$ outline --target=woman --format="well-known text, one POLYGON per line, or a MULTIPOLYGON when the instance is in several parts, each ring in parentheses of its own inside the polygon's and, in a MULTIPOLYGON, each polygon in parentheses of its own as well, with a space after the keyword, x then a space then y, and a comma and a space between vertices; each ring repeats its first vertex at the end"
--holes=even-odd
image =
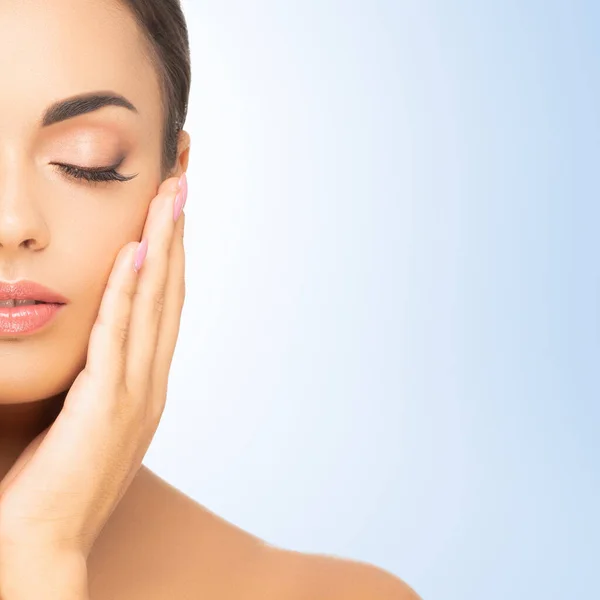
POLYGON ((164 599, 401 599, 418 598, 411 589, 392 574, 368 564, 276 548, 211 513, 141 465, 162 414, 185 294, 183 238, 190 138, 183 129, 190 86, 189 46, 185 20, 177 0, 5 0, 0 3, 0 58, 3 88, 0 98, 0 467, 0 596, 1 600, 164 599))

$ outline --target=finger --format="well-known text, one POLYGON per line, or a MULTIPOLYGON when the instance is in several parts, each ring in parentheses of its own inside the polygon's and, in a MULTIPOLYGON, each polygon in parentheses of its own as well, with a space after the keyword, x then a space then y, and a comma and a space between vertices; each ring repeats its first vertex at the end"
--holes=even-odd
POLYGON ((176 193, 179 189, 179 184, 180 178, 176 177, 169 177, 162 182, 157 190, 155 196, 166 193, 176 193))
POLYGON ((36 439, 17 462, 6 488, 2 488, 4 513, 18 517, 12 519, 17 528, 36 526, 37 542, 55 542, 58 535, 61 542, 78 548, 88 543, 82 536, 102 524, 114 505, 114 496, 123 492, 123 482, 131 478, 131 465, 136 463, 139 452, 135 434, 139 422, 113 417, 132 414, 115 384, 122 384, 131 310, 139 276, 133 268, 134 257, 139 244, 132 242, 123 247, 115 260, 89 340, 86 366, 72 384, 61 411, 51 427, 36 439), (28 523, 27 514, 51 514, 47 522, 28 523), (19 489, 34 491, 23 498, 19 493, 19 489))
POLYGON ((152 382, 153 409, 158 416, 162 415, 166 398, 169 374, 173 356, 178 337, 183 306, 185 299, 185 255, 183 239, 185 224, 185 215, 183 211, 176 225, 169 256, 169 270, 166 288, 165 300, 154 364, 152 382))
POLYGON ((133 302, 126 355, 125 384, 133 397, 145 400, 149 387, 158 338, 159 328, 165 301, 169 254, 175 223, 173 217, 173 207, 175 200, 178 180, 174 178, 172 182, 152 200, 142 239, 148 239, 148 250, 145 262, 140 272, 140 276, 133 302))
POLYGON ((98 315, 91 332, 88 346, 86 368, 92 376, 99 377, 101 381, 116 383, 124 379, 127 344, 133 300, 139 276, 133 268, 135 253, 139 246, 138 242, 131 242, 122 248, 118 255, 106 286, 100 306, 98 315))

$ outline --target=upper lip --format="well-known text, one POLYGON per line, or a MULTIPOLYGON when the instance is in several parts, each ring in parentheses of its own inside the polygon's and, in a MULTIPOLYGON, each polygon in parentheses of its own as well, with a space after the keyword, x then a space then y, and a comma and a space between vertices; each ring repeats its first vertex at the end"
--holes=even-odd
POLYGON ((35 282, 27 280, 22 280, 15 282, 10 282, 0 281, 0 301, 7 300, 36 300, 41 302, 57 304, 65 304, 69 301, 57 292, 35 282))

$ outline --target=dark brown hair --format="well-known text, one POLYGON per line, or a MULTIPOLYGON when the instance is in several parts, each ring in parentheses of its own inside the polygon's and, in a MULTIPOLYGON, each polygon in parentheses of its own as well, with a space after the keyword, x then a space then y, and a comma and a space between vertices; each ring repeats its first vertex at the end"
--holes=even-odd
POLYGON ((186 120, 191 80, 191 65, 188 30, 179 0, 121 0, 124 6, 130 10, 148 43, 149 57, 158 74, 161 88, 161 100, 163 108, 163 136, 161 166, 161 181, 176 167, 178 136, 186 120))

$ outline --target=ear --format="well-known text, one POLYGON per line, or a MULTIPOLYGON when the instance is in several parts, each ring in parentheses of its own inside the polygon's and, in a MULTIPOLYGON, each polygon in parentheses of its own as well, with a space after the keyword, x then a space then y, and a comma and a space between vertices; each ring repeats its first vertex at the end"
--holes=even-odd
POLYGON ((189 134, 184 130, 180 130, 178 138, 178 145, 176 167, 173 176, 179 176, 183 174, 183 172, 187 171, 189 160, 189 156, 191 141, 189 134))

